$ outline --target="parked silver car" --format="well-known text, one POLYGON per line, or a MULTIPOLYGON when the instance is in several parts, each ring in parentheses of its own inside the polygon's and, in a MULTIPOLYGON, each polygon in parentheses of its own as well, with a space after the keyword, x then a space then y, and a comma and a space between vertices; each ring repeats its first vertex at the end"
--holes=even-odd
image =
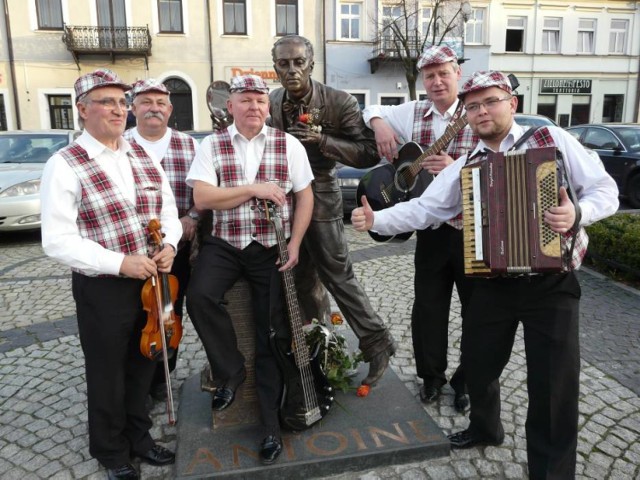
POLYGON ((56 151, 72 142, 80 133, 79 131, 65 130, 44 130, 40 131, 16 131, 0 132, 0 232, 27 230, 36 230, 40 228, 40 180, 45 163, 56 151))

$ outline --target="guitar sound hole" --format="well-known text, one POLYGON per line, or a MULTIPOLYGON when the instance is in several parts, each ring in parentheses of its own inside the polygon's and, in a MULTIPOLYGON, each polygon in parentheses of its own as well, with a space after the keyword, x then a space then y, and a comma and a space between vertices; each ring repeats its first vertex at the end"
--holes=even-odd
POLYGON ((394 184, 397 190, 401 191, 406 193, 411 191, 414 187, 417 181, 417 177, 413 177, 407 169, 409 169, 411 165, 410 163, 406 163, 399 167, 396 172, 394 178, 394 184))

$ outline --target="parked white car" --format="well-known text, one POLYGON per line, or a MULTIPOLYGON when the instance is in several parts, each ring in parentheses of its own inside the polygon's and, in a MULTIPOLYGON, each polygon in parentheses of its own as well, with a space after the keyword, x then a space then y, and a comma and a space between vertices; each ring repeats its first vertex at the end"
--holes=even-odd
POLYGON ((41 175, 46 162, 56 151, 72 142, 81 132, 71 130, 44 130, 40 131, 14 131, 0 132, 0 232, 27 230, 38 230, 41 224, 40 189, 41 175))

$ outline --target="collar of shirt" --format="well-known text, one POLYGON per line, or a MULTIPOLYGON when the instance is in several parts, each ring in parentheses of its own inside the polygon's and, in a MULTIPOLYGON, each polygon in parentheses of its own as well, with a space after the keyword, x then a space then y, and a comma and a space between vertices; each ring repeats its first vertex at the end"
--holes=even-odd
POLYGON ((443 114, 438 111, 433 103, 424 116, 425 119, 428 115, 432 115, 432 127, 435 134, 437 138, 443 135, 446 128, 454 114, 456 110, 459 100, 456 100, 443 114))
POLYGON ((234 149, 236 161, 239 162, 243 169, 245 178, 248 182, 252 183, 255 179, 264 151, 266 143, 267 131, 267 126, 263 125, 261 132, 250 140, 241 134, 233 123, 227 130, 231 138, 234 149))
POLYGON ((118 150, 115 152, 110 149, 96 139, 88 132, 85 129, 82 134, 76 139, 76 142, 87 151, 89 158, 96 158, 101 154, 106 152, 118 154, 120 153, 125 154, 131 150, 131 145, 122 137, 118 137, 118 150))
POLYGON ((171 128, 167 128, 166 133, 159 139, 154 141, 143 138, 136 127, 132 130, 132 134, 137 143, 145 149, 145 150, 157 164, 161 164, 162 159, 166 156, 172 136, 172 132, 171 128))
MULTIPOLYGON (((523 127, 519 125, 514 121, 511 127, 509 132, 506 136, 502 141, 500 145, 499 151, 504 152, 508 151, 526 131, 523 127)), ((483 140, 479 140, 479 141, 476 147, 473 151, 468 157, 469 159, 475 155, 480 151, 484 150, 489 151, 494 151, 486 145, 483 140)))

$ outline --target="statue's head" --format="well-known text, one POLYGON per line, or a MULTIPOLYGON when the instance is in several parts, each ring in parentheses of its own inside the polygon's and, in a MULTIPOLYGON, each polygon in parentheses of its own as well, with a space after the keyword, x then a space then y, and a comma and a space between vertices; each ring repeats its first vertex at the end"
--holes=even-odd
POLYGON ((276 41, 272 49, 272 56, 274 64, 274 68, 282 85, 287 91, 290 97, 297 98, 303 97, 311 88, 311 84, 310 80, 314 65, 314 56, 313 47, 309 41, 304 37, 296 35, 289 35, 281 38, 276 41))

